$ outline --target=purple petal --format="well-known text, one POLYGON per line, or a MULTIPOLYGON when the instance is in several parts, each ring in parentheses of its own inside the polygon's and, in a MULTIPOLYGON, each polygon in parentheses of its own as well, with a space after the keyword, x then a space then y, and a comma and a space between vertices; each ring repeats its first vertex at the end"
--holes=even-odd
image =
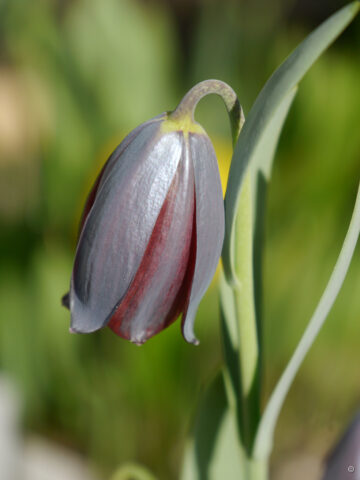
POLYGON ((193 166, 190 160, 188 151, 184 149, 183 154, 171 186, 158 218, 147 248, 140 266, 129 290, 111 319, 108 325, 116 334, 137 344, 141 344, 176 320, 185 307, 189 294, 186 290, 187 285, 184 281, 188 268, 194 223, 194 175, 193 166))
POLYGON ((150 124, 161 121, 164 118, 165 114, 163 113, 140 125, 129 133, 122 141, 112 153, 104 164, 93 185, 88 196, 84 207, 79 226, 79 232, 78 236, 80 236, 83 226, 95 200, 98 188, 101 186, 103 177, 106 178, 110 173, 114 165, 117 162, 121 161, 121 157, 123 153, 130 144, 143 129, 150 124))
POLYGON ((322 480, 358 480, 360 477, 360 413, 358 413, 326 461, 326 467, 322 480))
POLYGON ((95 201, 83 227, 76 254, 70 293, 70 304, 72 315, 72 329, 81 332, 91 332, 104 326, 113 310, 125 294, 138 269, 156 221, 174 176, 181 154, 182 148, 180 134, 173 132, 163 135, 159 134, 161 122, 155 122, 145 126, 116 160, 109 163, 100 182, 95 201))
MULTIPOLYGON (((109 175, 115 163, 122 160, 120 158, 125 150, 141 131, 148 125, 163 120, 166 114, 163 113, 140 125, 129 133, 122 141, 112 153, 106 161, 94 182, 94 183, 87 197, 83 210, 79 224, 78 233, 78 241, 85 222, 95 200, 98 189, 99 189, 102 178, 109 175)), ((61 304, 66 308, 70 309, 69 299, 70 301, 69 292, 67 292, 61 299, 61 304)))
POLYGON ((214 275, 221 253, 224 235, 224 208, 221 183, 216 156, 210 140, 205 134, 189 133, 191 157, 194 166, 196 201, 196 263, 188 310, 183 314, 182 325, 183 335, 186 341, 196 344, 198 343, 193 330, 195 316, 198 306, 214 275))

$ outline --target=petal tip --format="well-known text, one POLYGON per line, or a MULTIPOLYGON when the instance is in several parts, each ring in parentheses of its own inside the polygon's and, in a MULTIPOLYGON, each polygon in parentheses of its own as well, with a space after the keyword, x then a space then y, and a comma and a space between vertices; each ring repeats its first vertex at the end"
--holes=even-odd
POLYGON ((200 342, 196 337, 194 331, 194 327, 195 317, 197 309, 197 305, 195 305, 190 303, 188 310, 183 313, 182 321, 181 325, 182 335, 186 342, 197 346, 200 342))
POLYGON ((68 309, 70 309, 69 294, 69 292, 68 292, 62 296, 61 301, 61 305, 68 309))
POLYGON ((77 297, 75 293, 71 290, 70 297, 70 301, 71 319, 70 328, 73 332, 80 333, 91 333, 105 326, 108 319, 102 320, 102 315, 94 309, 82 303, 77 297))
POLYGON ((200 344, 200 342, 196 337, 193 330, 193 325, 188 325, 187 326, 186 321, 188 321, 188 318, 186 318, 186 320, 182 325, 182 335, 186 342, 192 344, 196 346, 200 344))
POLYGON ((135 340, 130 340, 131 342, 132 343, 137 346, 139 347, 143 345, 146 342, 143 340, 141 341, 137 340, 133 339, 135 340))
POLYGON ((142 346, 150 337, 150 336, 141 331, 141 332, 136 333, 132 333, 128 339, 132 343, 137 346, 142 346))

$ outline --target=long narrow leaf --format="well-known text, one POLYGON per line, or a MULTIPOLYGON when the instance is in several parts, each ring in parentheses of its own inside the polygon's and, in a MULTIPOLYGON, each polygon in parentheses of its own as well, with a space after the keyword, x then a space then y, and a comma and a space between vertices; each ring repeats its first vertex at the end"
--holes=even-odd
MULTIPOLYGON (((342 8, 323 23, 303 41, 274 73, 262 89, 249 114, 236 146, 230 170, 225 202, 226 218, 226 228, 223 254, 224 270, 229 281, 236 282, 233 266, 233 235, 237 206, 245 171, 253 160, 256 153, 257 147, 269 125, 274 120, 274 113, 278 108, 283 99, 298 83, 311 66, 326 48, 330 45, 352 20, 359 11, 360 3, 356 1, 342 8)), ((265 157, 264 164, 269 163, 265 157)), ((272 156, 272 151, 268 156, 268 158, 272 156)))
POLYGON ((280 411, 293 381, 306 355, 313 343, 326 319, 329 312, 333 305, 342 285, 349 267, 357 242, 360 231, 360 183, 359 185, 354 210, 347 234, 337 261, 332 274, 325 290, 313 315, 294 353, 276 386, 267 405, 261 420, 255 442, 254 453, 254 458, 266 458, 271 452, 274 431, 280 411))
POLYGON ((251 165, 252 175, 253 211, 254 211, 253 226, 253 264, 255 305, 259 344, 261 344, 261 321, 262 313, 261 309, 262 299, 262 262, 265 210, 267 187, 270 179, 273 160, 276 148, 286 117, 297 92, 297 87, 293 87, 283 98, 275 111, 271 120, 265 129, 255 149, 251 165))
POLYGON ((225 392, 223 376, 220 372, 211 384, 200 404, 197 413, 194 431, 186 446, 182 471, 180 476, 181 480, 218 480, 222 478, 245 480, 244 474, 245 458, 238 441, 235 416, 233 409, 229 408, 225 392))

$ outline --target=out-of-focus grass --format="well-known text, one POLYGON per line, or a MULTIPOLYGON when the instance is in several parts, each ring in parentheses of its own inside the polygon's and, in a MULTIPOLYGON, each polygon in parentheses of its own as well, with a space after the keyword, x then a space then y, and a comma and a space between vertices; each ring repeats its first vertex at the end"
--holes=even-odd
MULTIPOLYGON (((230 1, 223 10, 212 3, 204 9, 193 37, 192 61, 185 73, 177 70, 178 45, 172 22, 164 9, 133 1, 75 1, 65 5, 37 0, 27 2, 2 1, 0 20, 1 57, 0 70, 0 366, 17 380, 24 396, 24 418, 27 429, 44 433, 85 453, 101 471, 110 472, 121 463, 134 460, 146 463, 161 478, 175 478, 186 434, 201 387, 221 362, 216 290, 214 285, 201 304, 196 326, 201 345, 197 348, 187 345, 180 336, 179 322, 140 348, 119 339, 108 330, 85 336, 68 334, 69 313, 60 306, 60 297, 68 287, 74 251, 75 231, 85 194, 99 167, 99 157, 105 157, 121 138, 139 123, 176 105, 184 85, 215 76, 233 84, 247 110, 267 76, 306 33, 293 32, 281 21, 281 11, 268 15, 262 23, 249 6, 234 7, 230 1)), ((269 197, 265 273, 265 321, 264 328, 266 395, 289 357, 325 285, 344 236, 359 175, 360 147, 358 128, 360 67, 353 46, 345 43, 331 49, 312 70, 302 84, 282 136, 269 197)), ((286 404, 277 435, 277 453, 281 456, 288 448, 299 448, 304 440, 316 454, 321 453, 359 404, 358 355, 360 303, 359 290, 360 265, 358 251, 345 285, 325 327, 303 367, 286 404)), ((227 119, 219 99, 208 99, 200 104, 197 115, 214 139, 223 177, 228 167, 230 143, 227 119)))

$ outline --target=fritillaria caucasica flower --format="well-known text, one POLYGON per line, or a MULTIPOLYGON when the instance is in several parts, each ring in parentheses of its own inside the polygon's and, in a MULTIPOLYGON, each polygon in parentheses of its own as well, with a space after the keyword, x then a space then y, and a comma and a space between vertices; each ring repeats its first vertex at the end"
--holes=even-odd
POLYGON ((326 460, 326 466, 324 475, 322 480, 345 480, 349 479, 358 480, 360 477, 360 413, 358 413, 334 449, 326 460))
POLYGON ((198 101, 206 94, 216 93, 222 96, 230 114, 240 118, 240 108, 235 93, 223 82, 212 80, 200 83, 190 90, 174 112, 166 112, 137 127, 120 144, 106 162, 89 195, 83 212, 69 293, 63 297, 63 304, 71 310, 71 332, 89 333, 108 325, 117 335, 140 345, 176 320, 182 314, 182 334, 187 342, 197 343, 193 329, 194 319, 199 303, 211 281, 220 257, 224 234, 224 210, 222 192, 216 156, 210 140, 204 130, 194 119, 194 110, 198 101))

